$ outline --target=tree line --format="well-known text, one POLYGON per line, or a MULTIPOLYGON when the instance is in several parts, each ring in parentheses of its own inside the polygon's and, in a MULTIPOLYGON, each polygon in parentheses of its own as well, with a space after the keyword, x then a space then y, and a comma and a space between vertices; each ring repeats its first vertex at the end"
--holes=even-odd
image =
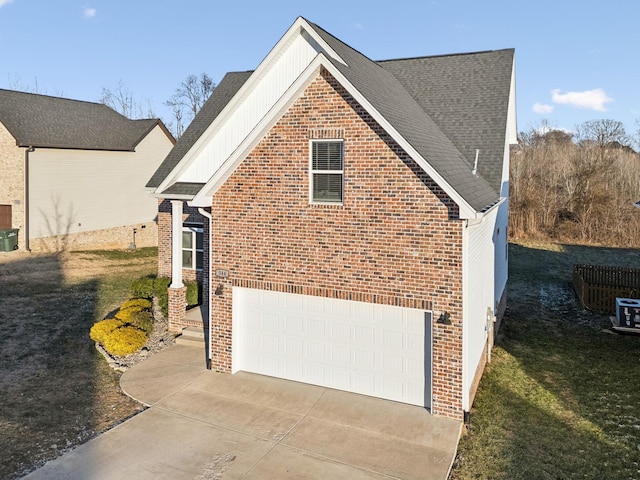
POLYGON ((518 143, 511 151, 509 236, 513 239, 538 239, 565 242, 639 248, 640 244, 640 165, 640 155, 631 147, 633 140, 626 132, 622 123, 614 120, 604 119, 585 122, 577 127, 575 133, 544 127, 520 133, 518 143))

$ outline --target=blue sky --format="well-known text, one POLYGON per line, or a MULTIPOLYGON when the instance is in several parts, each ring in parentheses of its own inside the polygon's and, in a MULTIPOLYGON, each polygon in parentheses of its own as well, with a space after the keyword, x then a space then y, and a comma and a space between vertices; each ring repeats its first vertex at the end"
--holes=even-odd
POLYGON ((633 0, 541 0, 528 2, 495 0, 333 1, 310 2, 278 0, 268 2, 191 0, 0 0, 0 88, 24 90, 97 102, 104 87, 114 89, 121 82, 140 104, 151 104, 157 116, 171 117, 163 104, 188 74, 206 72, 218 83, 227 71, 254 69, 299 15, 303 16, 375 60, 508 48, 516 48, 518 130, 537 128, 545 119, 552 127, 572 130, 583 121, 608 118, 623 122, 629 134, 636 134, 640 117, 640 2, 633 0))

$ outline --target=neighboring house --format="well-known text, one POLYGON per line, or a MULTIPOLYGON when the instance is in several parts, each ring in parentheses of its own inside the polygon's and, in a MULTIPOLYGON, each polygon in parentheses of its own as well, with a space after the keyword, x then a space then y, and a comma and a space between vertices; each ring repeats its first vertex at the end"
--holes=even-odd
POLYGON ((131 120, 102 104, 0 89, 0 212, 0 228, 18 228, 20 250, 57 250, 69 248, 118 247, 125 248, 133 244, 140 246, 155 246, 157 241, 157 201, 149 197, 144 184, 176 142, 159 119, 131 120))
POLYGON ((309 21, 299 17, 254 72, 228 73, 147 185, 159 199, 159 272, 173 277, 169 290, 171 327, 186 327, 183 278, 200 278, 207 293, 210 368, 224 372, 249 371, 424 406, 435 414, 462 419, 470 407, 492 343, 494 319, 502 317, 506 303, 509 145, 516 141, 513 49, 374 62, 309 21))

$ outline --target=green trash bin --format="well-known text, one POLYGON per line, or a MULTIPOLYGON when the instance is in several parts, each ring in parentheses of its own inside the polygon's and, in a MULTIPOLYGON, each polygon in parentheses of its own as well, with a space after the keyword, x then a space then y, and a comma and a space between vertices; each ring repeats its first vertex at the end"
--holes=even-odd
POLYGON ((0 229, 0 251, 7 252, 19 249, 18 248, 18 235, 19 229, 0 229))

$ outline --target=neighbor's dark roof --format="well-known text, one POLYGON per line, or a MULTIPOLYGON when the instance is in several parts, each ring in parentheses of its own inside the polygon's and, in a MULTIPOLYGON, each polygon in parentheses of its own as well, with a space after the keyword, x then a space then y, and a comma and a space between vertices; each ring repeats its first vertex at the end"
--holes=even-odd
MULTIPOLYGON (((509 94, 514 53, 512 49, 477 53, 374 62, 311 22, 309 24, 348 65, 330 59, 334 65, 412 147, 476 210, 481 211, 499 199, 509 94), (479 149, 478 176, 472 173, 475 149, 479 149)), ((147 187, 157 187, 172 170, 253 72, 228 73, 193 122, 148 183, 147 187)))
MULTIPOLYGON (((250 76, 254 72, 248 71, 246 72, 235 72, 227 73, 213 91, 211 95, 197 114, 184 133, 148 182, 146 188, 156 188, 174 168, 215 119, 250 76)), ((177 186, 171 193, 178 194, 190 194, 185 191, 176 191, 177 186)))
POLYGON ((15 139, 18 146, 26 147, 30 146, 37 147, 98 150, 133 151, 135 147, 154 126, 162 122, 156 119, 131 120, 102 104, 36 94, 0 89, 0 120, 15 139))

